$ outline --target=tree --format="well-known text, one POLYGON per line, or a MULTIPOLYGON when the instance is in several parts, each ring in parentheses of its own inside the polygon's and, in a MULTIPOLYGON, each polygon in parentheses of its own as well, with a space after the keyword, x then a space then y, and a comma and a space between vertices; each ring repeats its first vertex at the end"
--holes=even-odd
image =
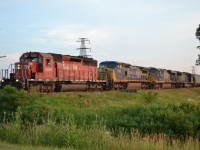
POLYGON ((199 39, 200 41, 200 24, 199 26, 196 30, 196 35, 197 39, 199 39))
MULTIPOLYGON (((197 39, 198 39, 200 43, 200 24, 199 26, 196 30, 196 34, 195 34, 197 39)), ((196 65, 200 65, 200 55, 197 56, 199 57, 196 61, 196 65)), ((200 49, 200 46, 197 46, 198 49, 200 49)))
MULTIPOLYGON (((199 26, 196 30, 196 37, 199 41, 200 43, 200 24, 199 26)), ((200 48, 200 46, 196 47, 199 48, 200 48)))

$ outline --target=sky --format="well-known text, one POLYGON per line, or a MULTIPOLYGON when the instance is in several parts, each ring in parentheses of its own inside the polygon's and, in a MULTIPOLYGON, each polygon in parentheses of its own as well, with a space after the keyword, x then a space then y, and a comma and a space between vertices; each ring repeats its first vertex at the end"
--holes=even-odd
MULTIPOLYGON (((90 55, 100 63, 102 61, 118 61, 140 66, 162 68, 187 72, 191 72, 200 51, 196 47, 200 44, 195 36, 195 32, 200 23, 200 1, 198 0, 148 0, 68 0, 0 0, 0 56, 6 55, 6 58, 0 58, 0 69, 4 69, 8 68, 9 64, 19 61, 19 57, 25 52, 33 51, 37 51, 45 53, 55 53, 78 56, 80 52, 76 49, 80 47, 80 43, 76 41, 79 38, 87 38, 91 41, 85 45, 90 48, 92 52, 88 51, 88 55, 90 55)), ((196 73, 200 73, 200 67, 196 67, 196 73)))

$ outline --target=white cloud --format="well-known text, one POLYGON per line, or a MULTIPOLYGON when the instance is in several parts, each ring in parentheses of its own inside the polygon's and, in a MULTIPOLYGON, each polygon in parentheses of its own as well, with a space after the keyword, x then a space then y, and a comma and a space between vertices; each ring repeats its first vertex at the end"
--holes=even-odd
POLYGON ((47 43, 55 45, 64 46, 77 46, 77 44, 76 40, 83 37, 88 38, 91 40, 91 43, 95 43, 97 45, 101 45, 102 43, 102 41, 106 40, 110 37, 110 33, 108 28, 104 27, 100 28, 96 28, 83 26, 73 25, 64 25, 60 26, 44 30, 41 31, 40 38, 30 39, 33 43, 34 42, 42 44, 47 44, 47 43))

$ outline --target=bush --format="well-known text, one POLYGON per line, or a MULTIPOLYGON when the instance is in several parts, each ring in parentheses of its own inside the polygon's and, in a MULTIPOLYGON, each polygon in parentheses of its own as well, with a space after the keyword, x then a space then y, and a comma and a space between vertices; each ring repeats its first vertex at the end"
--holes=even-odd
POLYGON ((0 104, 1 108, 6 109, 12 111, 16 111, 16 110, 18 106, 26 104, 27 101, 26 101, 28 97, 27 98, 26 91, 22 90, 17 90, 16 88, 9 85, 5 86, 1 91, 0 89, 0 104))
POLYGON ((116 134, 122 129, 126 132, 131 133, 131 131, 136 130, 144 134, 163 133, 173 137, 181 137, 185 138, 189 136, 196 137, 200 139, 200 108, 197 106, 190 104, 182 104, 179 106, 170 105, 168 106, 150 106, 146 107, 140 106, 127 108, 119 110, 115 112, 107 113, 107 120, 106 124, 107 126, 111 131, 113 128, 116 134))
POLYGON ((11 120, 14 118, 13 112, 14 114, 19 106, 23 106, 28 104, 30 98, 26 91, 22 90, 17 90, 16 88, 9 85, 8 85, 1 89, 0 92, 0 122, 6 118, 6 120, 11 120))
POLYGON ((140 94, 141 98, 146 104, 150 104, 158 98, 158 93, 156 92, 152 92, 150 91, 146 92, 142 91, 138 94, 140 94))
POLYGON ((77 126, 81 126, 84 124, 91 125, 95 121, 97 117, 95 113, 89 110, 73 110, 67 111, 63 109, 54 109, 56 110, 46 107, 48 106, 38 104, 37 102, 33 101, 31 101, 28 105, 22 106, 18 108, 18 111, 20 111, 22 120, 24 123, 28 123, 32 124, 34 123, 40 125, 44 123, 42 122, 46 122, 50 116, 53 121, 58 124, 69 118, 73 116, 75 122, 77 126))

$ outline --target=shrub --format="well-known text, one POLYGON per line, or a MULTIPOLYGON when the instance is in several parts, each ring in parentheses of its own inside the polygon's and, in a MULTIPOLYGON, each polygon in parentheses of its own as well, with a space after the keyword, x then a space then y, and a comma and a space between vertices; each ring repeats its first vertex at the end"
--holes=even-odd
POLYGON ((0 91, 0 105, 2 109, 7 109, 11 111, 15 111, 16 110, 18 106, 26 104, 27 100, 28 96, 27 98, 26 91, 22 90, 17 90, 16 88, 9 85, 8 85, 6 86, 1 90, 0 91))
POLYGON ((29 97, 27 96, 27 92, 23 90, 17 90, 16 88, 9 85, 8 85, 1 89, 0 92, 0 122, 4 119, 6 118, 6 120, 12 120, 13 118, 13 113, 17 110, 18 106, 26 105, 28 102, 29 97))
POLYGON ((172 105, 166 106, 140 106, 125 108, 111 113, 107 113, 107 120, 106 124, 109 129, 114 129, 114 130, 116 134, 122 129, 126 132, 131 133, 131 131, 136 130, 144 134, 163 133, 173 137, 181 137, 185 138, 189 136, 196 137, 200 138, 200 110, 199 106, 197 106, 190 104, 182 104, 179 106, 172 105))
POLYGON ((158 93, 156 92, 152 92, 150 91, 146 92, 142 91, 138 94, 140 94, 142 100, 147 104, 149 104, 156 100, 158 97, 158 93))

